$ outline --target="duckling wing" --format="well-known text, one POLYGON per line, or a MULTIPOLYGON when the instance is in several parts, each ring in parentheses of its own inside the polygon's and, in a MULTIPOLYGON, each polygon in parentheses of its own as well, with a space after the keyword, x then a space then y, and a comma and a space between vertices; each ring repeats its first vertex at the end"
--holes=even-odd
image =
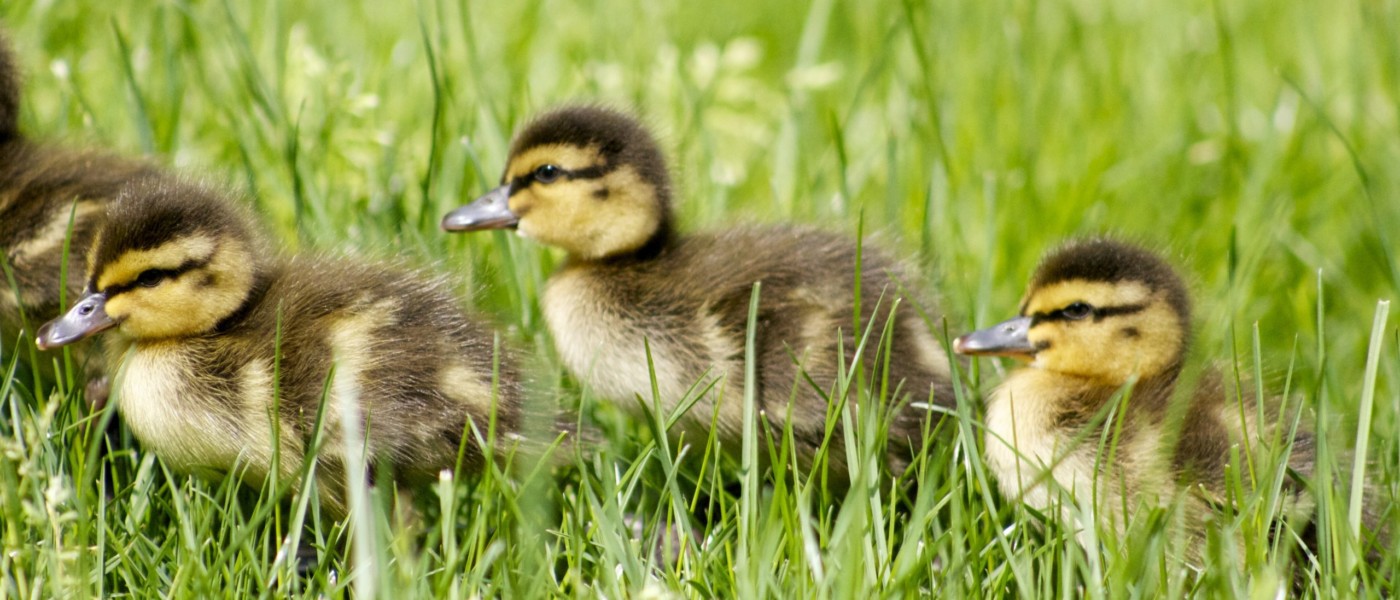
MULTIPOLYGON (((330 393, 329 403, 352 398, 358 403, 373 454, 407 473, 430 478, 455 464, 461 443, 475 425, 484 435, 493 421, 502 433, 519 429, 521 390, 513 354, 497 347, 490 329, 464 315, 445 281, 390 267, 344 261, 297 259, 268 292, 257 320, 269 340, 280 304, 282 328, 284 395, 299 426, 309 433, 324 390, 330 393)), ((481 450, 469 444, 468 463, 481 459, 481 450)), ((326 424, 334 426, 338 417, 327 410, 326 424)))
MULTIPOLYGON (((946 355, 912 305, 920 300, 898 265, 875 249, 865 248, 857 259, 857 246, 848 239, 817 230, 794 227, 734 229, 685 239, 640 280, 636 287, 655 290, 657 304, 687 305, 703 315, 693 323, 708 330, 691 333, 695 337, 728 340, 724 346, 734 350, 729 360, 740 367, 754 283, 761 283, 755 337, 760 409, 781 422, 790 411, 795 435, 815 445, 825 436, 828 411, 841 372, 853 370, 858 350, 867 381, 874 381, 888 369, 891 396, 880 400, 892 404, 898 401, 895 391, 914 401, 953 405, 946 355), (886 325, 893 336, 883 340, 886 325)), ((893 421, 893 438, 908 440, 921 428, 924 412, 905 409, 893 421)))
POLYGON ((1237 472, 1247 492, 1258 486, 1278 485, 1286 495, 1284 511, 1297 517, 1312 510, 1311 484, 1316 458, 1316 439, 1305 426, 1294 428, 1298 408, 1294 407, 1286 413, 1281 412, 1278 400, 1257 398, 1249 385, 1238 386, 1223 374, 1219 368, 1211 366, 1200 375, 1181 424, 1174 459, 1179 479, 1216 510, 1234 510, 1230 504, 1231 470, 1237 472), (1286 462, 1276 471, 1273 459, 1284 449, 1288 451, 1286 462), (1276 473, 1281 473, 1281 481, 1272 481, 1276 473))

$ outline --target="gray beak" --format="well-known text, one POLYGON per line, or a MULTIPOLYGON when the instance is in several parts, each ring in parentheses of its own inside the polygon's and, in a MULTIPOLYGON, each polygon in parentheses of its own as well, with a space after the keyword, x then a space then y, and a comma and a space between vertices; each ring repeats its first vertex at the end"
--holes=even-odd
POLYGON ((519 217, 510 210, 508 204, 510 189, 507 184, 496 188, 467 205, 450 212, 443 218, 442 227, 447 232, 464 232, 484 230, 513 228, 519 223, 519 217))
POLYGON ((1031 323, 1031 317, 1017 317, 959 337, 954 342, 954 352, 966 355, 1012 356, 1021 357, 1029 357, 1035 354, 1036 348, 1028 341, 1028 333, 1031 323))
POLYGON ((66 314, 43 325, 38 331, 35 343, 41 351, 65 346, 110 328, 117 324, 105 311, 106 294, 94 292, 87 295, 78 301, 66 314))

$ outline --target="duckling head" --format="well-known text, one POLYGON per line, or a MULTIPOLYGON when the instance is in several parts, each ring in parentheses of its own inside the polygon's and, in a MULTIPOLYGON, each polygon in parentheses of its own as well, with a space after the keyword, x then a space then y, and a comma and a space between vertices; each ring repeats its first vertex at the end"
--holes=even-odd
POLYGON ((197 185, 153 180, 133 182, 114 200, 88 254, 88 281, 84 294, 69 312, 41 327, 36 341, 41 350, 66 345, 110 328, 131 339, 145 341, 202 335, 216 330, 222 322, 238 314, 252 290, 259 271, 259 244, 248 217, 214 190, 197 185))
POLYGON ((967 355, 1007 355, 1029 361, 1032 367, 1119 387, 1134 377, 1147 378, 1177 370, 1189 345, 1190 299, 1183 281, 1164 260, 1144 249, 1108 238, 1072 242, 1045 257, 1035 272, 1017 318, 957 338, 954 350, 967 355))
POLYGON ((601 259, 640 251, 666 239, 670 225, 670 185, 664 158, 652 136, 637 120, 620 112, 593 106, 559 108, 536 119, 514 139, 500 186, 470 204, 448 213, 441 224, 447 232, 513 228, 521 235, 564 250, 582 259, 601 259))

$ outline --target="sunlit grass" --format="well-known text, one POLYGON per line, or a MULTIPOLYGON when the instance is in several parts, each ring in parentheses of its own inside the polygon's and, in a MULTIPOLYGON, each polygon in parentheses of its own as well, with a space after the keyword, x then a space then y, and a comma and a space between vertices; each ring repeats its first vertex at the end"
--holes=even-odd
MULTIPOLYGON (((394 529, 390 490, 373 489, 358 535, 321 515, 314 502, 173 475, 122 433, 107 443, 94 434, 113 413, 89 414, 81 398, 81 365, 37 362, 28 336, 0 340, 0 597, 300 595, 374 588, 381 596, 634 596, 667 590, 694 596, 1239 596, 1295 589, 1316 596, 1389 590, 1397 555, 1358 568, 1352 483, 1363 478, 1390 499, 1400 465, 1397 319, 1384 320, 1400 287, 1400 1, 1214 2, 769 2, 410 3, 40 2, 21 0, 0 8, 27 75, 23 125, 33 136, 139 155, 244 189, 288 248, 401 258, 457 276, 464 305, 498 321, 504 340, 530 355, 542 400, 576 408, 600 431, 597 447, 566 448, 561 469, 513 460, 480 476, 447 478, 416 496, 423 516, 415 532, 394 529), (1301 406, 1322 442, 1317 556, 1301 552, 1292 538, 1263 536, 1284 483, 1278 463, 1256 470, 1264 485, 1239 487, 1241 510, 1217 525, 1201 572, 1184 566, 1171 511, 1146 515, 1123 537, 1095 530, 1086 549, 1074 532, 1001 497, 981 462, 981 394, 1011 366, 989 361, 963 365, 969 384, 907 476, 894 484, 866 470, 848 495, 783 467, 784 436, 747 426, 743 449, 658 435, 673 414, 632 420, 565 376, 543 325, 537 297, 561 256, 507 234, 449 236, 436 230, 439 216, 494 185, 513 129, 537 110, 574 99, 636 108, 660 133, 675 172, 683 230, 793 219, 857 235, 913 262, 942 303, 929 322, 942 339, 1011 316, 1037 256, 1067 236, 1114 232, 1164 250, 1194 279, 1198 360, 1219 359, 1247 385, 1301 406), (295 551, 302 543, 318 550, 299 576, 295 551), (1359 445, 1370 462, 1350 461, 1359 445)), ((854 464, 870 467, 881 444, 879 415, 843 413, 854 464)), ((858 396, 880 388, 852 374, 837 386, 858 396)))

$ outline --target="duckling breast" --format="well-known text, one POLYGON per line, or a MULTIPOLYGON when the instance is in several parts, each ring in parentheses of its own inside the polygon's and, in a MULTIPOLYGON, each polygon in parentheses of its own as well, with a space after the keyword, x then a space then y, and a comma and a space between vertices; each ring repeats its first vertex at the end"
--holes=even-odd
MULTIPOLYGON (((119 348, 119 375, 115 385, 117 408, 136 438, 177 471, 208 476, 243 470, 246 477, 260 477, 269 472, 273 455, 273 427, 267 399, 272 397, 271 365, 261 360, 244 361, 236 367, 218 366, 219 350, 204 343, 173 340, 135 344, 128 349, 119 348), (233 369, 226 377, 218 371, 233 369)), ((282 431, 282 473, 289 476, 299 464, 300 444, 294 431, 282 431)))
MULTIPOLYGON (((653 399, 652 382, 654 377, 662 409, 671 412, 687 398, 687 391, 711 389, 692 410, 685 422, 693 430, 708 430, 718 397, 742 398, 742 381, 730 377, 737 360, 742 361, 743 349, 724 329, 712 308, 703 303, 638 301, 628 302, 621 300, 628 294, 618 288, 619 278, 598 276, 596 272, 579 268, 565 270, 550 278, 541 306, 558 351, 567 368, 581 378, 599 397, 623 400, 639 397, 650 403, 653 399)), ((742 402, 721 402, 717 428, 738 433, 742 425, 742 402)), ((633 409, 628 402, 622 408, 633 409)))
POLYGON ((987 402, 984 457, 1006 497, 1017 498, 1041 511, 1048 508, 1052 500, 1051 491, 1042 480, 1054 466, 1053 478, 1062 486, 1070 489, 1077 480, 1091 480, 1092 466, 1077 458, 1069 457, 1057 464, 1056 460, 1065 450, 1070 437, 1066 432, 1055 426, 1055 398, 1046 396, 1044 390, 1058 384, 1048 373, 1027 369, 1013 373, 996 390, 987 402))
POLYGON ((1103 414, 1099 412, 1118 390, 1101 388, 1088 380, 1032 368, 1023 368, 1008 376, 988 401, 986 417, 985 460, 1005 495, 1044 512, 1066 505, 1062 492, 1068 492, 1080 502, 1088 502, 1101 512, 1099 519, 1118 525, 1140 505, 1161 506, 1173 497, 1175 482, 1168 452, 1163 451, 1160 424, 1155 419, 1134 417, 1131 405, 1124 405, 1122 413, 1103 414), (1105 438, 1105 420, 1111 416, 1116 420, 1108 426, 1113 435, 1105 438))

